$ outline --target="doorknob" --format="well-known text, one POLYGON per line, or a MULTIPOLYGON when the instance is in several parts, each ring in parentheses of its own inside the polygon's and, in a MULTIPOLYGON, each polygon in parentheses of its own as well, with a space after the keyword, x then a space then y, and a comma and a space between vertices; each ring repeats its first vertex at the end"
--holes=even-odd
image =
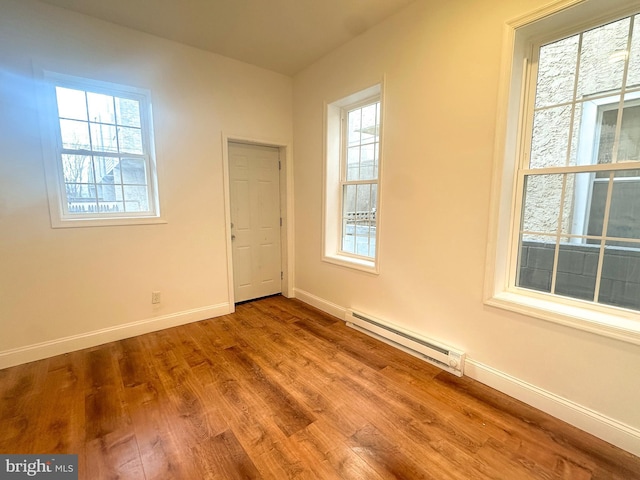
POLYGON ((231 239, 232 241, 235 240, 236 236, 235 235, 231 235, 231 239))

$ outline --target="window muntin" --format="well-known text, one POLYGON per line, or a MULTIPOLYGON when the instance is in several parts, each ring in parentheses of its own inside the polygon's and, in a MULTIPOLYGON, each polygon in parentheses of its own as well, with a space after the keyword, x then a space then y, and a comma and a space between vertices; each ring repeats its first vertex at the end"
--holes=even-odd
POLYGON ((640 15, 629 17, 541 46, 538 51, 537 71, 533 71, 535 90, 530 117, 528 141, 517 176, 520 193, 516 264, 513 273, 515 287, 601 304, 640 310, 640 198, 638 181, 640 125, 637 106, 640 95, 640 15))
POLYGON ((375 258, 377 225, 376 220, 377 209, 380 132, 380 101, 376 99, 357 106, 343 109, 342 119, 344 124, 341 177, 342 204, 341 253, 371 258, 375 258))
POLYGON ((52 182, 57 198, 57 210, 52 206, 52 225, 63 227, 66 220, 77 226, 97 224, 106 220, 109 224, 153 218, 159 217, 150 109, 150 97, 147 91, 125 86, 50 73, 45 75, 50 87, 50 112, 55 114, 54 127, 54 161, 50 162, 56 180, 52 182))

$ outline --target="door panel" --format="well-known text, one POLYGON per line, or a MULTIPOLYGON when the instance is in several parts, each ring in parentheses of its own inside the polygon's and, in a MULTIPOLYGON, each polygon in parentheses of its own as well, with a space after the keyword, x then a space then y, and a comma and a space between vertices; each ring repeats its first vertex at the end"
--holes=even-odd
POLYGON ((240 144, 229 142, 229 150, 231 210, 234 282, 234 295, 237 302, 274 294, 281 293, 280 201, 279 178, 279 149, 270 147, 240 144))

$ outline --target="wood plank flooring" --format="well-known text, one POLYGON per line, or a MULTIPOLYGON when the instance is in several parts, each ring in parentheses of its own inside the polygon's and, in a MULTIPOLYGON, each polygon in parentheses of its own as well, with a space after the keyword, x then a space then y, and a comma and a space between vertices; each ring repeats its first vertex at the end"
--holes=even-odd
POLYGON ((640 480, 640 459, 470 379, 456 377, 345 326, 344 322, 297 301, 277 296, 237 306, 236 313, 56 357, 0 371, 0 453, 78 453, 80 479, 325 479, 423 479, 446 480, 493 479, 640 480))

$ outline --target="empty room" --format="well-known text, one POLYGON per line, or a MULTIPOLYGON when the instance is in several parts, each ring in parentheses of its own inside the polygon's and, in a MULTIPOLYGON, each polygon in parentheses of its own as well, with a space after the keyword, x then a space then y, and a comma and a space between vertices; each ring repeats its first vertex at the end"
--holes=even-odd
POLYGON ((19 0, 0 0, 0 478, 119 479, 565 479, 640 479, 640 4, 635 0, 19 0))

